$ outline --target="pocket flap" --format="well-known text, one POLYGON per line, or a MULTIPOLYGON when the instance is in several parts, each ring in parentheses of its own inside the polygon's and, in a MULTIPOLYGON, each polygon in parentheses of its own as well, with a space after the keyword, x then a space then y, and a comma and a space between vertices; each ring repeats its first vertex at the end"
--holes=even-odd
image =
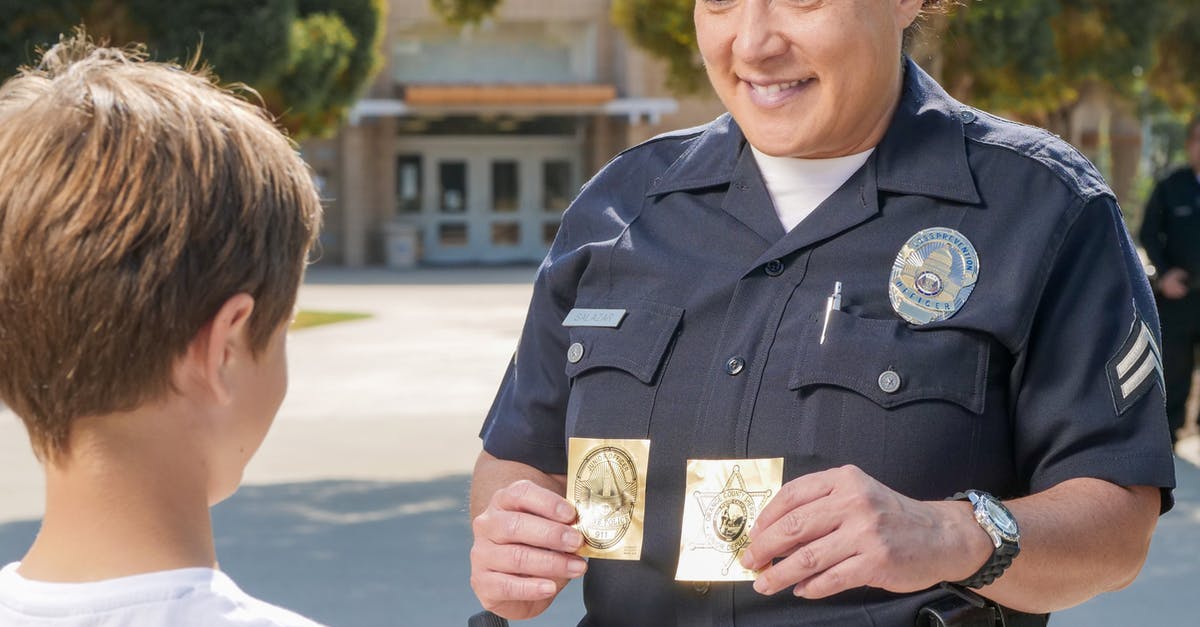
POLYGON ((830 316, 825 342, 820 344, 820 323, 805 335, 789 380, 789 389, 796 390, 815 385, 830 385, 849 389, 886 408, 921 400, 941 400, 954 403, 974 413, 982 414, 985 401, 989 347, 987 340, 971 332, 952 328, 912 329, 900 320, 866 319, 835 310, 830 316))
MULTIPOLYGON (((582 353, 574 364, 568 357, 565 369, 567 376, 573 378, 589 370, 597 368, 615 368, 627 372, 646 384, 652 383, 684 313, 683 308, 647 301, 638 301, 631 303, 622 303, 619 308, 628 311, 618 327, 571 327, 569 331, 570 353, 581 349, 582 353)), ((605 308, 598 305, 588 305, 587 308, 605 308)))

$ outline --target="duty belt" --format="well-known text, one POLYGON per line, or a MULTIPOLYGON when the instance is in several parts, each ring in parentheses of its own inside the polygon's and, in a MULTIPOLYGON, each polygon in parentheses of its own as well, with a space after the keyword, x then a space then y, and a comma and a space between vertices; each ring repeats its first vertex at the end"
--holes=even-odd
POLYGON ((958 595, 951 595, 937 600, 922 608, 917 617, 916 627, 1043 627, 1048 625, 1049 614, 1028 614, 1019 612, 987 602, 981 606, 971 603, 958 595))

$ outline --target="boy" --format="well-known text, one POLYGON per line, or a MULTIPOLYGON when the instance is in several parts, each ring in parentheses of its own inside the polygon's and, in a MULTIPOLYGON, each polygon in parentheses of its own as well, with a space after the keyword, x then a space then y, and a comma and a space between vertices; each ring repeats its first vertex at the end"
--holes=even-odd
POLYGON ((322 210, 305 164, 260 109, 215 86, 208 73, 145 61, 142 51, 95 47, 82 31, 47 51, 36 68, 27 68, 0 88, 0 396, 22 418, 47 477, 46 511, 40 533, 23 559, 0 570, 0 625, 205 625, 314 625, 309 620, 246 595, 217 568, 208 507, 231 495, 271 424, 286 389, 285 333, 322 210))

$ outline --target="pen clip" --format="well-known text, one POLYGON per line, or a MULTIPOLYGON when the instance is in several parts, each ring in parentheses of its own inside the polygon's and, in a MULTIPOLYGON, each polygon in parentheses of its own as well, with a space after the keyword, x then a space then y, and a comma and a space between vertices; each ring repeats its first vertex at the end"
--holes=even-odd
POLYGON ((842 282, 836 281, 834 287, 834 291, 827 299, 825 314, 819 344, 823 345, 825 340, 830 317, 832 312, 841 310, 842 296, 842 282))

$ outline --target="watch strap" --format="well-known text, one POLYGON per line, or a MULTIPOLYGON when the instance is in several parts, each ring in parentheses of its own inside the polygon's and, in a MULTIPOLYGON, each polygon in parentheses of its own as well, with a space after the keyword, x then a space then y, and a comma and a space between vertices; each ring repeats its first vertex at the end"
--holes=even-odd
POLYGON ((1000 547, 995 549, 992 555, 984 565, 970 577, 955 583, 968 588, 980 588, 991 584, 1005 572, 1019 552, 1019 546, 1008 542, 1002 542, 1000 547))
MULTIPOLYGON (((1005 572, 1020 551, 1019 545, 1008 541, 1002 538, 999 547, 994 548, 992 555, 974 574, 966 579, 953 583, 957 585, 969 588, 980 588, 991 584, 1005 572)), ((965 492, 959 492, 949 500, 969 500, 969 495, 965 492)))

